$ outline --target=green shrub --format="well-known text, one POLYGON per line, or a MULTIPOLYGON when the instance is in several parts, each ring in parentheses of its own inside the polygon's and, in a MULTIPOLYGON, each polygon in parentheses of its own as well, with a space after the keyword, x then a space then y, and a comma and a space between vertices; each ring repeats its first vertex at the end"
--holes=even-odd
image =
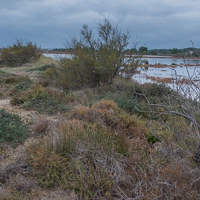
POLYGON ((33 144, 28 147, 28 162, 32 167, 34 176, 40 185, 44 187, 55 187, 59 186, 65 189, 70 189, 74 191, 80 199, 108 199, 113 197, 121 199, 117 189, 122 186, 129 188, 133 188, 132 182, 135 177, 133 169, 141 168, 145 167, 145 163, 149 161, 149 151, 146 137, 149 133, 143 121, 135 116, 127 113, 123 110, 118 108, 117 104, 110 100, 102 100, 89 107, 77 106, 67 120, 60 117, 56 123, 51 125, 51 129, 44 129, 48 136, 38 143, 33 144))
POLYGON ((26 91, 32 87, 32 82, 29 77, 20 76, 14 77, 14 79, 10 78, 6 79, 7 82, 12 83, 12 85, 7 87, 9 87, 9 95, 13 97, 11 99, 10 102, 13 105, 18 105, 24 103, 26 99, 23 96, 26 91), (13 89, 10 89, 11 88, 13 89))
POLYGON ((28 130, 27 125, 23 123, 19 116, 11 113, 6 112, 4 109, 0 109, 0 144, 7 143, 11 143, 9 144, 15 145, 19 143, 21 143, 27 138, 28 134, 28 130))
POLYGON ((50 97, 49 97, 45 99, 31 99, 26 102, 21 106, 23 109, 32 110, 32 109, 37 111, 39 113, 45 113, 51 115, 57 114, 58 112, 61 113, 65 113, 69 108, 69 107, 62 103, 57 100, 55 100, 50 97))
POLYGON ((147 140, 148 142, 153 144, 154 143, 159 141, 159 139, 155 136, 151 134, 147 135, 147 140))
POLYGON ((53 64, 49 65, 45 65, 35 68, 33 68, 26 71, 28 72, 35 71, 39 71, 43 72, 48 69, 55 69, 55 65, 53 64))
POLYGON ((136 114, 144 118, 151 119, 155 119, 154 114, 156 113, 156 109, 155 107, 151 110, 149 106, 148 107, 148 103, 166 103, 168 99, 168 95, 172 92, 170 88, 163 84, 147 84, 139 85, 138 83, 122 80, 119 76, 115 83, 109 86, 105 86, 97 88, 98 89, 96 94, 93 94, 93 102, 97 101, 95 100, 106 99, 113 100, 119 107, 120 108, 132 114, 136 114), (147 103, 147 99, 148 97, 148 101, 147 103))
POLYGON ((24 103, 26 101, 22 98, 17 96, 15 96, 11 98, 10 101, 11 105, 19 105, 24 103))
POLYGON ((107 92, 103 94, 99 95, 98 99, 99 98, 101 98, 113 100, 119 107, 120 108, 130 113, 138 113, 138 110, 140 110, 140 106, 138 101, 137 100, 134 96, 135 95, 130 96, 125 92, 114 92, 108 91, 110 92, 107 92))
POLYGON ((2 92, 4 92, 5 96, 9 95, 15 97, 19 98, 20 97, 23 95, 23 92, 32 87, 32 83, 31 79, 27 76, 15 75, 16 74, 5 73, 1 73, 0 71, 0 84, 2 92))
POLYGON ((17 67, 23 64, 33 61, 37 59, 41 56, 41 52, 40 48, 36 47, 38 46, 29 41, 26 42, 26 44, 23 44, 23 42, 19 40, 16 40, 16 44, 12 45, 14 46, 4 47, 2 50, 1 54, 1 58, 3 61, 5 63, 12 67, 17 67))
POLYGON ((128 57, 125 54, 125 49, 129 43, 130 36, 128 31, 123 33, 118 26, 112 26, 109 20, 105 19, 103 23, 97 23, 97 31, 98 37, 93 36, 93 30, 88 27, 87 25, 83 25, 80 31, 80 39, 72 38, 70 44, 73 49, 73 56, 70 58, 65 58, 61 59, 60 66, 55 69, 49 69, 46 74, 59 86, 72 89, 86 87, 84 86, 95 87, 101 83, 112 84, 114 78, 119 74, 123 72, 125 76, 130 77, 134 74, 139 64, 139 59, 136 57, 128 57))
POLYGON ((20 91, 24 91, 29 88, 31 87, 32 83, 30 79, 23 79, 25 80, 22 79, 15 87, 14 89, 19 92, 20 91))
POLYGON ((15 105, 20 104, 24 104, 21 107, 28 110, 35 110, 39 113, 43 113, 50 114, 50 115, 57 114, 58 112, 62 113, 66 112, 69 108, 66 104, 70 101, 73 101, 73 96, 70 100, 70 96, 63 92, 64 93, 55 92, 46 88, 45 88, 40 85, 36 85, 31 88, 32 89, 26 91, 21 97, 18 97, 14 96, 11 100, 11 104, 15 105))

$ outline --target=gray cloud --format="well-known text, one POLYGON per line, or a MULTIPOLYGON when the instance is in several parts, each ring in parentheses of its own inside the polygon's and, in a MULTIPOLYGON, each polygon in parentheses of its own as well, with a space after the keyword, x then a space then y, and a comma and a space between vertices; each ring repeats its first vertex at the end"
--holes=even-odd
POLYGON ((0 0, 0 46, 10 45, 16 38, 30 40, 45 48, 63 47, 63 42, 70 36, 77 34, 82 24, 87 24, 90 26, 95 27, 95 23, 102 21, 106 16, 114 25, 119 22, 119 26, 124 30, 128 29, 132 31, 133 41, 137 37, 141 45, 148 41, 147 45, 149 49, 156 48, 171 48, 175 47, 180 48, 191 46, 189 40, 193 40, 195 46, 200 47, 200 40, 199 36, 200 28, 200 24, 198 20, 200 17, 200 13, 198 9, 200 8, 200 1, 196 0, 178 0, 174 1, 170 0, 142 0, 138 1, 134 0, 80 0, 19 0, 15 1, 11 0, 0 0))

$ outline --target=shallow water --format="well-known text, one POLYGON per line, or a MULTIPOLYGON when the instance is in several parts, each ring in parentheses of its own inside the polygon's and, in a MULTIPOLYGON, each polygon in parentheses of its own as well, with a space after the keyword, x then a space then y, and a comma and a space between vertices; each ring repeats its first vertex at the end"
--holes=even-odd
MULTIPOLYGON (((149 57, 144 56, 142 59, 148 60, 149 64, 153 65, 159 63, 165 65, 167 65, 162 68, 148 67, 148 70, 140 69, 139 67, 140 74, 136 74, 131 78, 141 83, 151 82, 155 82, 148 78, 149 77, 153 77, 158 78, 156 77, 163 78, 180 78, 178 79, 191 77, 192 80, 200 79, 200 67, 194 67, 200 63, 198 59, 185 59, 185 60, 178 58, 172 58, 168 56, 156 57, 147 56, 149 57), (168 65, 172 65, 173 63, 179 66, 175 67, 177 68, 173 68, 170 66, 166 66, 168 65), (185 67, 184 64, 189 65, 195 65, 193 66, 185 67)), ((69 58, 72 56, 68 54, 43 54, 44 56, 53 58, 54 59, 58 60, 61 58, 65 57, 69 58)))
POLYGON ((140 72, 140 74, 136 74, 131 78, 141 83, 151 82, 155 82, 150 79, 150 77, 160 78, 162 79, 167 78, 171 78, 175 79, 175 78, 179 79, 183 79, 183 78, 187 79, 189 78, 193 80, 199 80, 200 78, 200 67, 191 66, 189 67, 182 66, 178 66, 175 68, 169 67, 157 68, 153 67, 149 67, 148 70, 141 69, 140 72))
POLYGON ((188 59, 172 58, 170 57, 166 58, 160 57, 162 58, 156 57, 158 58, 145 58, 145 57, 142 59, 148 60, 149 64, 154 64, 158 63, 166 65, 170 65, 174 64, 179 65, 196 65, 200 64, 199 60, 197 59, 188 59))

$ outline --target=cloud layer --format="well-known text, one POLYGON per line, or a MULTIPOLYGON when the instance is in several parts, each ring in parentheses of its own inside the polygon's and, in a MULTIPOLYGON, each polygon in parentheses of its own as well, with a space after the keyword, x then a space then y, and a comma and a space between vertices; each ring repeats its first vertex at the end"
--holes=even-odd
POLYGON ((19 0, 15 1, 11 0, 0 0, 0 46, 6 46, 12 44, 15 40, 15 38, 33 41, 45 48, 64 47, 63 42, 71 36, 78 35, 81 24, 87 24, 92 27, 95 27, 95 23, 102 21, 106 18, 109 18, 112 23, 115 24, 119 23, 119 27, 124 31, 127 29, 131 30, 133 42, 136 38, 141 45, 145 44, 149 49, 158 48, 183 48, 191 46, 189 39, 193 41, 196 47, 200 48, 200 39, 199 35, 200 29, 200 24, 198 20, 200 17, 199 7, 200 9, 200 0, 178 0, 174 1, 170 0, 142 0, 138 1, 134 0, 64 0, 19 0))

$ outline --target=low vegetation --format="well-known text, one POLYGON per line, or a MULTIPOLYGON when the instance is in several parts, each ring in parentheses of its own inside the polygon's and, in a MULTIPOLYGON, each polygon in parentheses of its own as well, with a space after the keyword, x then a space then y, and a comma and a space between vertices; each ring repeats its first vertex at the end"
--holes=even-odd
POLYGON ((128 77, 133 75, 137 68, 140 61, 139 57, 128 57, 125 53, 125 48, 129 45, 130 36, 129 32, 122 32, 118 26, 113 26, 109 20, 105 19, 103 23, 98 23, 96 30, 98 34, 98 37, 95 37, 93 30, 86 25, 83 25, 80 31, 80 39, 76 38, 72 38, 70 42, 66 44, 67 47, 71 47, 73 50, 72 54, 70 58, 62 58, 60 62, 60 67, 49 70, 47 74, 49 78, 56 82, 57 86, 61 87, 65 89, 73 89, 82 88, 83 86, 94 87, 100 84, 111 84, 116 76, 123 73, 128 77))
POLYGON ((63 188, 75 190, 79 199, 110 198, 113 196, 120 197, 118 189, 122 184, 131 187, 131 178, 126 172, 128 169, 128 160, 137 155, 138 153, 135 148, 140 149, 140 158, 136 159, 142 165, 141 157, 148 154, 148 146, 145 142, 145 135, 148 135, 148 131, 143 121, 131 116, 122 110, 118 108, 116 104, 110 100, 103 100, 94 104, 92 108, 84 107, 73 108, 69 120, 61 118, 48 132, 48 136, 37 143, 32 145, 28 149, 28 161, 34 170, 34 176, 42 187, 52 187, 59 186, 63 188), (127 138, 135 137, 135 140, 132 141, 127 138), (138 144, 135 144, 136 140, 138 144))
POLYGON ((16 146, 15 145, 23 142, 28 136, 28 128, 27 126, 21 119, 18 115, 7 112, 3 109, 0 109, 0 145, 7 144, 11 144, 12 146, 16 146))
MULTIPOLYGON (((22 66, 6 63, 7 67, 2 67, 0 73, 0 199, 33 199, 52 198, 63 199, 67 197, 71 199, 170 199, 200 200, 199 178, 200 174, 199 143, 199 127, 200 121, 198 97, 188 95, 195 89, 197 95, 200 91, 196 84, 194 88, 189 84, 185 85, 181 83, 176 91, 163 84, 140 84, 118 72, 114 73, 113 68, 118 60, 118 53, 115 48, 116 43, 122 39, 127 40, 125 36, 111 27, 107 19, 104 24, 99 24, 99 30, 109 30, 112 36, 119 36, 118 40, 114 40, 113 46, 114 50, 109 49, 109 43, 99 39, 100 49, 95 50, 88 46, 82 46, 79 40, 76 55, 73 59, 56 61, 42 56, 33 62, 22 66), (75 77, 81 71, 76 71, 76 66, 83 71, 82 77, 75 77), (101 72, 100 68, 102 64, 108 71, 101 72), (101 60, 106 51, 105 61, 101 60), (95 71, 87 73, 90 68, 95 71), (71 70, 71 75, 66 74, 71 70)), ((81 34, 86 41, 94 41, 90 37, 90 29, 84 25, 81 34)), ((104 31, 98 33, 104 38, 104 31)), ((132 68, 140 63, 134 62, 132 68)), ((129 68, 125 65, 125 71, 129 68)))
POLYGON ((1 64, 5 64, 13 67, 17 67, 22 65, 23 64, 33 61, 37 59, 41 56, 41 52, 40 48, 37 47, 37 45, 32 43, 33 42, 27 41, 25 45, 22 41, 21 41, 17 39, 15 44, 11 46, 7 47, 4 47, 1 52, 1 64))

